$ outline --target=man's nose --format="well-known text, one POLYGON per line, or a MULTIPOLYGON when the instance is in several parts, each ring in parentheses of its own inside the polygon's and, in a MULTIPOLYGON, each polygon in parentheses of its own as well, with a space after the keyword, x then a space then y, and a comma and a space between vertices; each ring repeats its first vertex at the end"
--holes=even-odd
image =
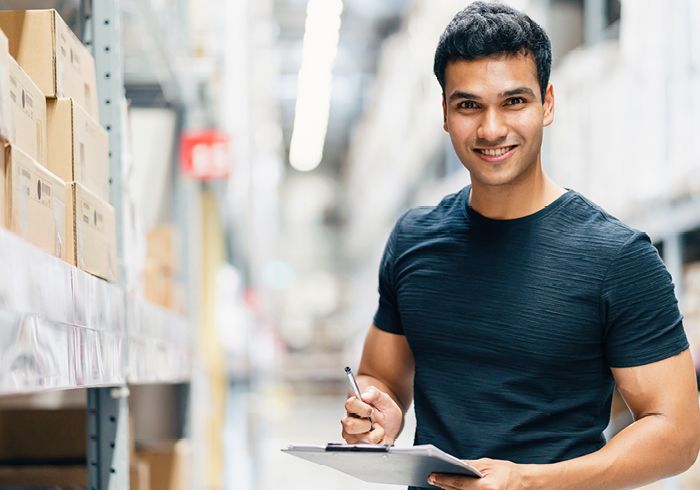
POLYGON ((485 111, 480 125, 477 130, 477 139, 489 142, 498 143, 506 137, 507 133, 507 127, 503 117, 497 109, 492 108, 486 111, 485 111))

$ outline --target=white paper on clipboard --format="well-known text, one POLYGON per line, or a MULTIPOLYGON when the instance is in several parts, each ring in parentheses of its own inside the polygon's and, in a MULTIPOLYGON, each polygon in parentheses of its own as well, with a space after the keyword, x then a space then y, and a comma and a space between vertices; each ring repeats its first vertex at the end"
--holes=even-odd
POLYGON ((413 486, 425 488, 437 488, 427 483, 428 476, 432 473, 446 473, 477 477, 482 477, 481 473, 475 468, 431 445, 422 445, 402 448, 387 446, 364 444, 351 445, 341 444, 329 444, 324 446, 318 445, 291 445, 282 451, 314 463, 330 467, 367 482, 413 486))

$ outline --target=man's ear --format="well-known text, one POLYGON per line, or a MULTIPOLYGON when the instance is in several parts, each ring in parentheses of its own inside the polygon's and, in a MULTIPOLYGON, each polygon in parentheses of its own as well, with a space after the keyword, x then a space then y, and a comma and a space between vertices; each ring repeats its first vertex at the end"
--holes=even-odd
POLYGON ((553 86, 550 82, 547 87, 543 103, 543 127, 549 126, 553 122, 554 118, 554 91, 553 86))
POLYGON ((442 101, 443 121, 443 128, 446 133, 448 131, 447 122, 447 110, 446 101, 444 93, 442 95, 442 101))

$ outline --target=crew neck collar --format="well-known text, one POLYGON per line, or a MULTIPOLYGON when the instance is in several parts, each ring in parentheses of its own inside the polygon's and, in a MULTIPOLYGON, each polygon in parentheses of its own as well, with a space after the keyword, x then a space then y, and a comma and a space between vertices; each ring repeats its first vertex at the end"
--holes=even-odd
POLYGON ((462 191, 464 205, 463 208, 465 216, 468 220, 493 226, 509 226, 538 220, 551 213, 562 206, 575 196, 575 191, 567 188, 565 193, 560 196, 555 200, 543 208, 531 214, 522 217, 511 219, 494 219, 486 217, 479 213, 470 206, 470 199, 471 185, 467 185, 462 191))

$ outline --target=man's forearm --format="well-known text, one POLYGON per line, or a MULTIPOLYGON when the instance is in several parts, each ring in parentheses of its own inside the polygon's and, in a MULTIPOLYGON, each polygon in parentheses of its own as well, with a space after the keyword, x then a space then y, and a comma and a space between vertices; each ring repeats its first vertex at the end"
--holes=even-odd
POLYGON ((649 415, 638 420, 617 435, 604 448, 588 455, 560 463, 540 465, 526 465, 524 483, 526 488, 538 489, 581 490, 601 489, 610 490, 635 488, 648 483, 683 472, 691 466, 697 455, 697 431, 693 428, 680 427, 661 415, 649 415))

